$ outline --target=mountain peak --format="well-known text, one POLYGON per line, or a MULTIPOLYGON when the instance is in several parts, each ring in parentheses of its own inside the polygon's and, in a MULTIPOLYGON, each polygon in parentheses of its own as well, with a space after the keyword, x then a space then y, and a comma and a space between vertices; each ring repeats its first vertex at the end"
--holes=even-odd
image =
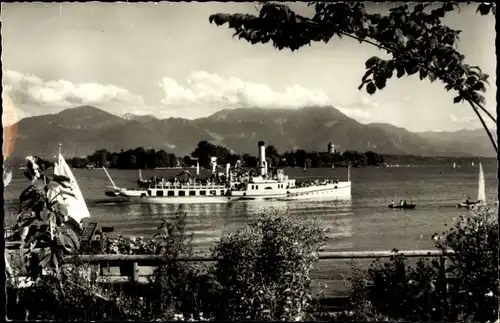
POLYGON ((146 123, 151 121, 155 121, 160 120, 156 117, 151 115, 139 115, 132 113, 127 113, 122 116, 123 119, 133 121, 137 121, 142 123, 146 123))

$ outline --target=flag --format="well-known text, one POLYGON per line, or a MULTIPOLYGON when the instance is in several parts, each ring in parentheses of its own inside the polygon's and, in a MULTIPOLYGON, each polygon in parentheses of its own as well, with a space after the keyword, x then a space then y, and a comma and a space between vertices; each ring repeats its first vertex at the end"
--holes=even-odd
POLYGON ((71 191, 74 196, 66 195, 62 196, 58 196, 58 201, 65 205, 68 211, 68 216, 75 220, 80 226, 82 219, 90 217, 90 214, 80 189, 74 176, 69 166, 66 162, 63 156, 59 152, 58 160, 54 168, 54 174, 57 175, 64 176, 70 179, 70 183, 71 191))

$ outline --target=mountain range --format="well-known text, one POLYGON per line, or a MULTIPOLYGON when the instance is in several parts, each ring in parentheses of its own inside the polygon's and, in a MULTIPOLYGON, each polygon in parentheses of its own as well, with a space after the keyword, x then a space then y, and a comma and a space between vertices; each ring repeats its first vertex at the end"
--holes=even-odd
POLYGON ((200 140, 204 140, 227 147, 237 153, 257 155, 257 142, 261 140, 273 145, 281 152, 294 149, 303 149, 307 151, 326 151, 328 143, 332 141, 339 150, 374 151, 382 154, 432 156, 493 157, 495 154, 483 129, 469 130, 462 130, 455 132, 430 132, 416 133, 388 124, 381 123, 363 124, 349 117, 333 107, 306 107, 294 110, 284 109, 243 108, 222 110, 207 117, 191 120, 180 118, 172 118, 160 119, 149 115, 143 116, 128 114, 120 117, 91 106, 82 106, 64 110, 59 113, 25 118, 18 122, 18 136, 13 157, 23 157, 29 155, 37 155, 41 157, 53 157, 57 152, 60 142, 65 156, 86 156, 100 149, 115 151, 125 150, 141 146, 147 148, 162 149, 180 156, 188 155, 194 150, 200 140))

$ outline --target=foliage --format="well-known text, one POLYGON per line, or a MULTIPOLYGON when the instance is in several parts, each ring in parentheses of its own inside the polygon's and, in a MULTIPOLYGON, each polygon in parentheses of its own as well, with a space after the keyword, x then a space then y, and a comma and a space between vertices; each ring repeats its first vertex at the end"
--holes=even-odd
POLYGON ((402 319, 406 321, 455 321, 480 322, 494 321, 498 317, 499 289, 498 253, 499 249, 497 211, 485 209, 469 217, 460 217, 453 227, 434 237, 437 247, 442 250, 452 250, 456 253, 448 257, 451 262, 445 271, 438 260, 428 260, 420 259, 415 266, 411 266, 403 255, 396 253, 385 263, 377 259, 365 273, 355 274, 350 278, 352 309, 357 320, 373 320, 382 315, 395 319, 402 319))
POLYGON ((78 228, 74 226, 64 205, 59 202, 59 197, 74 196, 69 185, 69 178, 62 176, 55 175, 51 177, 45 176, 46 162, 37 157, 29 156, 27 160, 27 169, 25 175, 32 183, 20 195, 20 206, 17 221, 13 229, 18 233, 22 232, 23 245, 25 249, 24 260, 28 272, 28 276, 35 280, 41 275, 43 269, 52 269, 59 273, 59 266, 64 256, 73 254, 79 250, 78 228))
POLYGON ((494 209, 483 209, 468 217, 462 216, 456 221, 454 225, 440 235, 435 235, 436 245, 439 249, 452 249, 455 253, 449 257, 451 263, 448 270, 456 278, 452 288, 455 295, 457 304, 460 310, 467 319, 479 322, 494 321, 498 316, 498 305, 500 301, 499 254, 500 241, 499 239, 498 208, 494 209))
MULTIPOLYGON (((331 167, 333 163, 336 167, 345 167, 349 164, 356 166, 374 166, 384 164, 384 156, 371 151, 363 153, 351 150, 348 150, 342 153, 338 152, 331 154, 327 152, 306 152, 305 150, 287 151, 281 155, 274 146, 270 145, 266 147, 266 153, 268 164, 272 167, 279 167, 294 166, 303 167, 308 159, 310 163, 309 167, 319 168, 322 167, 331 167)), ((112 153, 105 150, 99 150, 92 155, 85 158, 70 158, 67 163, 73 167, 82 168, 91 163, 100 166, 104 166, 109 168, 132 169, 143 168, 170 167, 177 166, 177 157, 173 154, 167 153, 162 150, 155 152, 152 150, 145 151, 142 147, 118 153, 112 153), (133 155, 134 163, 130 162, 133 155)), ((181 165, 185 167, 195 166, 198 159, 201 167, 206 167, 210 168, 210 156, 217 156, 219 165, 223 165, 228 162, 234 167, 240 160, 243 167, 257 167, 257 157, 246 154, 240 155, 231 153, 227 148, 202 141, 192 153, 193 158, 189 156, 182 157, 181 165)))
POLYGON ((271 214, 262 216, 254 220, 246 227, 234 233, 225 235, 216 245, 213 250, 213 256, 219 259, 216 263, 213 274, 218 284, 212 315, 218 320, 290 320, 302 316, 310 304, 311 298, 309 294, 310 279, 309 273, 318 257, 318 252, 325 239, 325 230, 320 226, 301 223, 288 217, 277 214, 271 214))
MULTIPOLYGON (((182 312, 185 318, 194 316, 199 319, 203 306, 202 298, 206 296, 203 291, 208 290, 206 270, 202 265, 180 260, 184 257, 193 257, 192 234, 186 233, 186 213, 177 213, 171 221, 165 220, 158 226, 158 232, 149 242, 141 239, 135 241, 136 248, 125 249, 123 245, 117 248, 119 253, 126 253, 153 254, 161 256, 163 263, 156 268, 146 289, 147 300, 142 303, 139 316, 141 320, 158 319, 172 320, 175 313, 182 312)), ((123 237, 121 241, 126 241, 123 237)))
MULTIPOLYGON (((299 15, 283 4, 267 3, 262 5, 258 16, 247 14, 214 14, 209 17, 209 21, 219 26, 227 23, 230 29, 234 29, 234 35, 244 39, 253 44, 272 42, 277 49, 288 48, 293 51, 313 42, 328 42, 335 36, 341 38, 345 36, 378 47, 390 55, 391 59, 384 59, 375 56, 368 59, 365 64, 366 71, 361 81, 360 90, 365 87, 367 92, 372 95, 378 90, 384 89, 389 79, 395 75, 399 78, 405 75, 418 74, 421 80, 427 78, 431 83, 438 79, 444 83, 447 91, 454 90, 457 94, 453 103, 468 102, 476 113, 483 125, 496 149, 496 143, 479 113, 479 109, 486 113, 492 120, 497 121, 483 106, 485 102, 483 94, 488 83, 488 76, 477 66, 471 66, 465 63, 465 56, 455 49, 461 31, 452 29, 442 23, 442 19, 447 13, 456 9, 458 5, 453 2, 447 2, 432 10, 426 10, 427 4, 419 3, 411 9, 405 4, 392 8, 387 15, 367 13, 363 2, 341 2, 337 3, 311 2, 315 12, 312 18, 299 15)), ((480 4, 477 11, 484 15, 491 11, 496 15, 496 7, 492 4, 480 4)))

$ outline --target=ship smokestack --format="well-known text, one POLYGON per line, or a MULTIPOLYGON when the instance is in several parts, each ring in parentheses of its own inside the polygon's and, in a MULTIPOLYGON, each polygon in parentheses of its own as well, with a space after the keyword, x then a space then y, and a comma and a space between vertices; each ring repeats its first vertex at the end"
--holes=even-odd
POLYGON ((267 174, 266 155, 265 149, 266 149, 264 141, 260 141, 258 142, 259 150, 259 161, 260 175, 262 176, 266 176, 267 174))
POLYGON ((217 157, 211 157, 212 170, 212 174, 215 174, 216 173, 217 161, 217 157))

